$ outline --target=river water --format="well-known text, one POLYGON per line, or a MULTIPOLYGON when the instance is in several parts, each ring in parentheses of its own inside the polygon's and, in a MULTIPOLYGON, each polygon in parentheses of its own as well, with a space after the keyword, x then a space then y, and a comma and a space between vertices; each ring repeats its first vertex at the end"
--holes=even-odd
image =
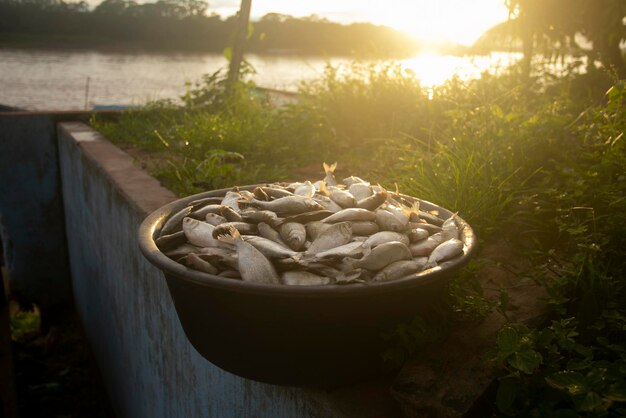
MULTIPOLYGON (((227 63, 223 55, 207 53, 134 53, 70 50, 0 49, 0 104, 31 110, 70 110, 89 109, 99 105, 139 105, 151 100, 168 98, 176 99, 186 92, 185 83, 196 81, 203 75, 226 67, 227 63)), ((485 56, 464 57, 432 54, 422 54, 398 61, 404 68, 412 70, 425 86, 436 86, 456 74, 465 79, 479 76, 484 71, 498 71, 519 59, 521 55, 513 53, 493 53, 485 56)), ((352 61, 347 58, 332 57, 328 58, 272 55, 249 55, 245 57, 257 72, 252 78, 259 86, 277 89, 295 91, 301 81, 314 79, 322 75, 326 64, 346 66, 352 61)))

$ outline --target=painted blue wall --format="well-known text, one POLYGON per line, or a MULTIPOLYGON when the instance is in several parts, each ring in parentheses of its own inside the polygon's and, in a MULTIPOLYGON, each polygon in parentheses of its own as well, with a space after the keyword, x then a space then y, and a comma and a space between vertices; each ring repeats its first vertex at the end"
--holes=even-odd
POLYGON ((75 114, 44 114, 15 112, 11 113, 0 113, 0 238, 3 242, 4 256, 13 291, 26 301, 38 303, 43 309, 71 301, 70 277, 67 257, 63 211, 60 184, 55 126, 57 121, 65 117, 76 119, 75 114))
POLYGON ((179 322, 163 274, 144 259, 138 248, 136 235, 139 224, 148 213, 174 199, 174 195, 160 186, 156 180, 135 167, 130 157, 113 146, 96 132, 79 123, 63 123, 59 130, 59 145, 66 223, 75 303, 99 365, 115 411, 119 417, 145 418, 172 417, 328 417, 345 416, 333 401, 333 395, 326 392, 268 385, 237 377, 214 366, 198 354, 188 341, 179 322))

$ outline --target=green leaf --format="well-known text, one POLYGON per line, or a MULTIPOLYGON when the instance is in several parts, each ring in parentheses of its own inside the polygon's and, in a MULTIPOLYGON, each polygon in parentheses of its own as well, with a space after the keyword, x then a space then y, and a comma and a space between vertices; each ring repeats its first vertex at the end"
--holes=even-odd
POLYGON ((513 380, 509 379, 504 380, 500 381, 497 392, 496 397, 496 405, 501 412, 507 412, 511 407, 517 395, 519 388, 517 383, 513 380))
POLYGON ((608 388, 604 395, 607 399, 618 402, 626 402, 626 379, 621 381, 613 384, 611 384, 608 388))
POLYGON ((223 54, 225 58, 229 61, 231 60, 232 56, 232 49, 229 47, 228 47, 224 49, 223 54))
POLYGON ((499 333, 497 339, 497 346, 499 351, 498 356, 501 360, 505 358, 519 349, 521 339, 517 331, 513 328, 509 327, 504 327, 499 333))
POLYGON ((579 395, 587 392, 588 389, 585 378, 581 373, 570 371, 560 371, 546 378, 546 381, 551 387, 568 392, 572 395, 579 395))
POLYGON ((597 393, 593 392, 589 392, 585 397, 580 405, 580 409, 587 411, 593 411, 597 408, 602 405, 603 401, 601 397, 597 393))
POLYGON ((532 374, 541 364, 543 359, 541 354, 531 349, 526 349, 519 352, 516 352, 513 357, 509 358, 508 362, 514 368, 523 372, 527 374, 532 374))

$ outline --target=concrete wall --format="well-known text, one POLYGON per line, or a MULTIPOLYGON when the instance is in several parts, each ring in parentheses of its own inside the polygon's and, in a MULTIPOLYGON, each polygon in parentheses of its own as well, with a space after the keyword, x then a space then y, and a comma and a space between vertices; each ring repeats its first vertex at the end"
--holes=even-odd
POLYGON ((56 123, 60 120, 87 118, 88 114, 66 113, 49 114, 22 112, 0 113, 0 239, 3 244, 3 257, 10 278, 13 291, 26 301, 39 303, 44 309, 71 300, 70 279, 65 240, 64 220, 60 185, 56 136, 56 123))
POLYGON ((199 355, 187 340, 179 322, 162 273, 147 262, 138 249, 136 232, 141 221, 150 212, 175 198, 173 194, 160 186, 157 181, 135 167, 130 157, 112 145, 100 135, 81 123, 62 123, 59 129, 59 148, 68 243, 75 303, 99 365, 115 411, 119 417, 323 417, 343 416, 347 403, 340 393, 329 393, 263 384, 237 377, 214 366, 199 355))

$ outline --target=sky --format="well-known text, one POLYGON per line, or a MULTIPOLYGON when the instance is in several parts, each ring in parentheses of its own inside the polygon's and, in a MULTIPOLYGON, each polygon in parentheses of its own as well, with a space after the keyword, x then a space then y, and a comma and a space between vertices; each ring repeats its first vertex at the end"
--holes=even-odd
MULTIPOLYGON (((508 13, 503 0, 389 0, 381 1, 359 0, 317 0, 313 1, 295 0, 252 0, 251 16, 253 20, 271 12, 286 14, 299 17, 308 16, 314 14, 339 23, 366 22, 389 26, 405 31, 418 38, 433 41, 450 41, 470 46, 485 31, 496 24, 507 20, 508 13)), ((209 11, 225 16, 233 15, 239 8, 240 0, 209 0, 209 11)))

